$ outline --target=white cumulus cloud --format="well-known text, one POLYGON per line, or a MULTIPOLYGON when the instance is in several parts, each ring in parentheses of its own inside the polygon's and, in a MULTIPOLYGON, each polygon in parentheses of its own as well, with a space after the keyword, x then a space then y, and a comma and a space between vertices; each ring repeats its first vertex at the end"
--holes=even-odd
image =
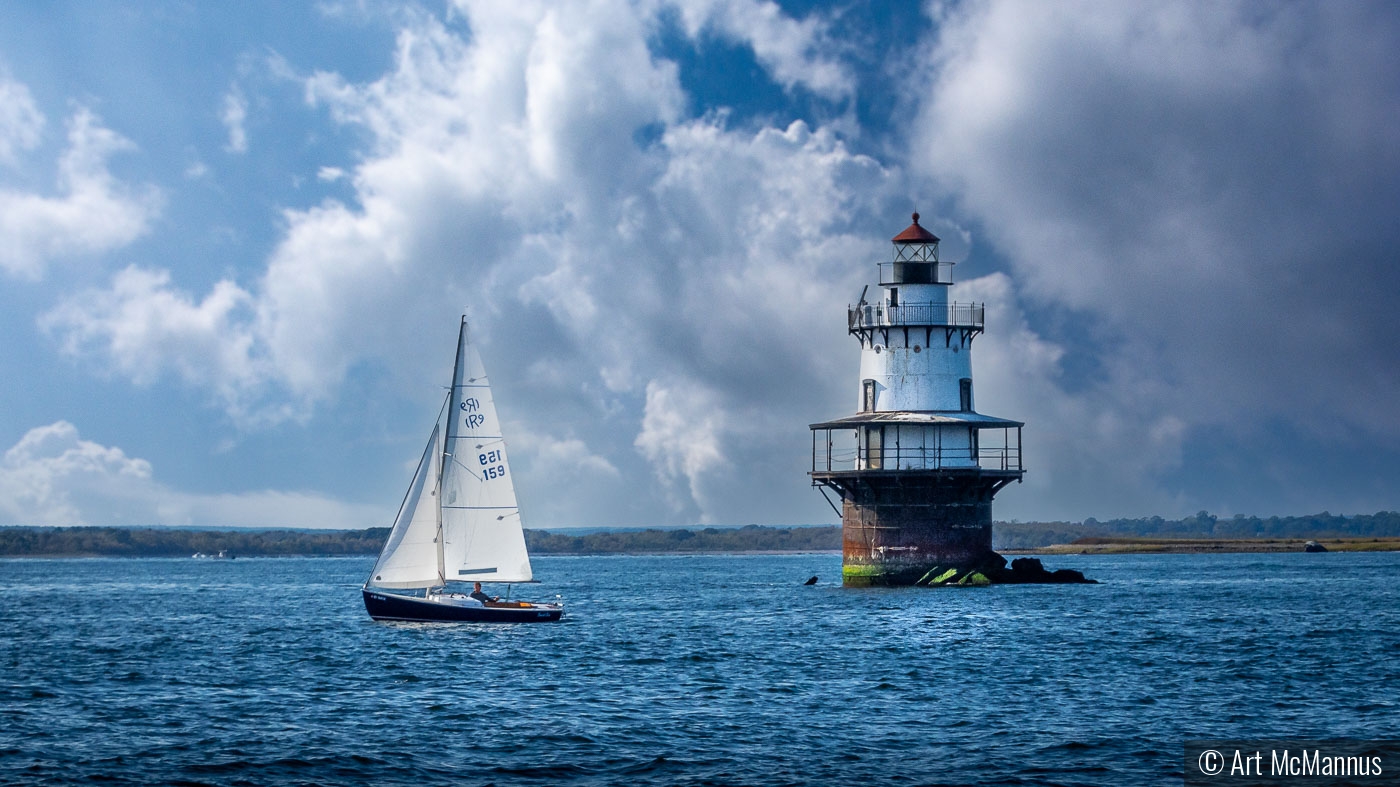
POLYGON ((124 490, 150 481, 151 468, 148 462, 126 456, 122 450, 79 439, 77 430, 71 423, 60 421, 47 426, 31 429, 13 446, 6 451, 0 470, 0 509, 10 524, 86 524, 85 517, 97 512, 79 510, 83 507, 77 488, 96 497, 123 496, 124 490))
POLYGON ((757 60, 769 69, 773 79, 789 89, 800 86, 830 99, 848 98, 855 93, 855 80, 848 68, 836 54, 844 47, 837 30, 833 30, 830 23, 815 12, 800 20, 787 15, 779 4, 768 0, 705 0, 701 2, 675 3, 676 8, 690 37, 695 38, 709 32, 750 46, 757 60))
POLYGON ((41 327, 60 338, 62 351, 76 357, 88 355, 103 359, 110 367, 138 384, 150 385, 168 371, 192 385, 210 387, 218 396, 219 402, 240 418, 249 415, 248 392, 263 382, 253 354, 254 338, 248 330, 251 296, 232 282, 222 280, 199 302, 172 286, 168 271, 128 267, 114 275, 110 290, 86 290, 68 298, 40 318, 41 327))
POLYGON ((38 108, 27 86, 13 79, 4 70, 0 68, 0 164, 14 164, 20 154, 39 145, 46 118, 38 108))
POLYGON ((641 431, 635 439, 635 446, 652 461, 658 475, 668 484, 684 479, 688 482, 691 503, 700 506, 702 522, 710 520, 710 502, 700 486, 703 475, 726 459, 721 445, 726 441, 724 412, 719 406, 719 399, 702 388, 691 385, 670 387, 653 380, 647 386, 645 411, 641 431))
POLYGON ((151 463, 128 455, 121 449, 82 439, 73 423, 60 421, 29 430, 0 460, 0 523, 19 525, 193 525, 269 527, 323 527, 339 529, 386 525, 392 514, 386 507, 356 506, 315 494, 274 490, 204 495, 173 489, 156 480, 151 463))
POLYGON ((246 128, 248 105, 247 101, 241 90, 234 86, 225 94, 221 107, 220 118, 226 128, 228 139, 225 149, 229 152, 239 154, 248 152, 248 140, 246 128))
MULTIPOLYGON (((822 342, 841 335, 841 305, 856 290, 860 259, 873 248, 852 217, 869 215, 889 194, 891 175, 876 160, 851 152, 831 130, 796 121, 774 128, 729 129, 723 114, 687 119, 675 64, 655 57, 647 45, 654 23, 619 3, 463 3, 471 35, 465 38, 432 18, 416 19, 400 32, 394 68, 378 80, 358 85, 326 72, 306 78, 308 100, 372 135, 366 158, 345 174, 354 198, 285 211, 286 232, 260 278, 245 289, 224 281, 204 298, 182 293, 167 272, 129 268, 104 291, 80 293, 44 321, 70 352, 105 357, 116 371, 142 381, 165 369, 216 392, 234 418, 260 423, 293 417, 326 400, 356 364, 378 363, 405 386, 443 379, 453 315, 468 307, 499 385, 548 368, 537 386, 514 386, 522 417, 541 438, 521 443, 532 484, 558 491, 561 463, 578 462, 566 494, 602 505, 586 477, 625 477, 638 494, 679 516, 731 521, 754 513, 722 485, 780 483, 792 494, 809 494, 803 472, 786 466, 736 477, 698 448, 679 449, 675 423, 713 424, 744 437, 741 453, 789 443, 800 453, 806 436, 792 434, 774 414, 815 407, 839 382, 822 342)), ((770 514, 792 520, 791 507, 772 495, 770 514)), ((816 42, 814 23, 802 23, 791 35, 816 42)))
POLYGON ((68 145, 58 164, 58 196, 47 196, 0 188, 0 268, 15 277, 39 279, 51 261, 68 257, 97 254, 126 245, 145 234, 163 206, 160 192, 152 187, 129 187, 116 180, 106 167, 109 155, 134 148, 131 142, 104 126, 89 109, 79 108, 68 122, 68 145))

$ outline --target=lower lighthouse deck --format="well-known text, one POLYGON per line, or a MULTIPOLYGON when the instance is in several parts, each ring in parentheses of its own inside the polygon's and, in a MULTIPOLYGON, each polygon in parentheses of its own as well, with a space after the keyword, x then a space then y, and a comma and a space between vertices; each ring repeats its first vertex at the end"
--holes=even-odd
POLYGON ((1021 423, 973 413, 882 412, 861 414, 811 426, 813 437, 811 480, 814 486, 835 491, 842 501, 840 510, 843 526, 843 582, 847 585, 912 585, 937 567, 973 567, 995 557, 992 548, 992 499, 1000 489, 1022 477, 1020 434, 1021 423))

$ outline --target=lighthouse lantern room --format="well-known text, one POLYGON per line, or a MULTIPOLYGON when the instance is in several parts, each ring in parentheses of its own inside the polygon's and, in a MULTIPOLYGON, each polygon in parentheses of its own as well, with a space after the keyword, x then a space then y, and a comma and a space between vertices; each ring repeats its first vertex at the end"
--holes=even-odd
POLYGON ((939 260, 939 238, 920 225, 917 212, 911 225, 893 238, 893 259, 879 264, 879 290, 872 295, 868 285, 855 305, 848 307, 848 332, 862 344, 856 414, 812 425, 812 484, 840 495, 843 530, 843 583, 847 585, 912 585, 936 567, 971 566, 992 556, 991 501, 995 494, 1012 481, 1021 481, 1021 422, 979 414, 975 409, 971 356, 972 342, 984 329, 984 304, 950 302, 952 263, 939 260))

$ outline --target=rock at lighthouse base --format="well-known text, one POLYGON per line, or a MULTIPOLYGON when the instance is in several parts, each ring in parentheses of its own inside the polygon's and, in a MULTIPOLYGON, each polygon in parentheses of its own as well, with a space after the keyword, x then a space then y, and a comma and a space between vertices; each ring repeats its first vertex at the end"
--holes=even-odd
POLYGON ((995 584, 1097 584, 1097 580, 1087 579, 1081 572, 1071 569, 1047 570, 1038 558, 1018 558, 1012 561, 1008 567, 1006 559, 993 551, 976 564, 968 566, 937 566, 927 572, 915 585, 929 587, 951 586, 968 587, 980 587, 995 584))
POLYGON ((1018 558, 1012 561, 1009 569, 1002 569, 996 581, 1011 584, 1017 583, 1054 584, 1097 584, 1096 580, 1086 579, 1081 572, 1070 569, 1060 569, 1052 572, 1046 569, 1038 558, 1018 558))

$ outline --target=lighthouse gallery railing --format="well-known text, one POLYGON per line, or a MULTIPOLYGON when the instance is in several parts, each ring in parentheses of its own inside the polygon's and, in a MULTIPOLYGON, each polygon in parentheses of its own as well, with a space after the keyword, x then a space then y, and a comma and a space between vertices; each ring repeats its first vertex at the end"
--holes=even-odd
POLYGON ((997 445, 978 440, 979 445, 901 445, 891 429, 878 448, 865 444, 857 430, 822 428, 812 431, 812 473, 881 470, 967 470, 975 468, 986 471, 1023 472, 1019 429, 997 428, 977 430, 980 437, 1000 437, 997 445))
POLYGON ((982 330, 984 326, 985 310, 984 304, 970 303, 909 303, 892 306, 868 303, 848 307, 848 328, 853 330, 858 328, 900 326, 928 326, 982 330))

